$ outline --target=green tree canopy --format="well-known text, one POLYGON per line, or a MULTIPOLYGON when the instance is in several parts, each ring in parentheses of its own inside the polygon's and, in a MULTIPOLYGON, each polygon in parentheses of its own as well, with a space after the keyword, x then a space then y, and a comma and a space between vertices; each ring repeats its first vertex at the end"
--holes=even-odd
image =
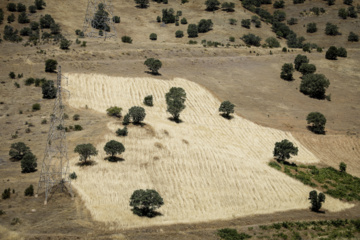
POLYGON ((115 106, 113 107, 111 107, 106 110, 107 114, 110 116, 121 117, 121 114, 122 108, 115 106))
POLYGON ((98 9, 94 16, 94 17, 91 23, 92 27, 97 29, 109 32, 110 30, 110 28, 108 24, 106 23, 110 20, 109 17, 109 13, 105 10, 105 6, 103 3, 99 3, 101 4, 98 4, 98 9))
POLYGON ((285 80, 288 80, 289 81, 293 79, 293 76, 294 68, 292 63, 285 63, 282 67, 280 77, 285 80))
POLYGON ((295 59, 294 62, 295 68, 298 72, 300 68, 300 66, 304 63, 309 63, 309 60, 306 55, 302 55, 298 54, 295 59))
POLYGON ((34 172, 36 170, 37 164, 37 159, 35 155, 30 152, 27 152, 24 156, 21 161, 21 168, 23 173, 27 173, 34 172))
POLYGON ((175 121, 179 121, 180 112, 185 109, 186 94, 185 90, 179 87, 172 87, 169 91, 165 96, 167 105, 167 112, 169 112, 173 117, 175 121))
POLYGON ((135 3, 138 4, 139 7, 142 8, 147 8, 149 3, 149 0, 135 0, 135 3))
POLYGON ((222 112, 224 117, 226 118, 230 118, 230 113, 234 113, 234 107, 236 106, 229 101, 223 101, 220 106, 219 108, 219 112, 222 112))
POLYGON ((74 152, 79 154, 80 156, 79 160, 82 161, 84 161, 85 164, 87 160, 90 159, 91 156, 95 156, 99 153, 98 152, 94 146, 92 144, 88 143, 89 144, 80 144, 75 147, 74 152))
POLYGON ((146 115, 145 110, 144 108, 138 106, 134 106, 130 108, 128 112, 130 116, 133 119, 133 123, 136 124, 137 124, 144 120, 146 115))
POLYGON ((52 59, 47 59, 45 63, 45 72, 54 72, 56 70, 57 66, 57 64, 58 64, 56 60, 52 59))
POLYGON ((306 74, 308 75, 304 75, 300 85, 300 91, 306 95, 308 95, 313 98, 322 99, 325 97, 325 93, 330 84, 329 80, 322 74, 306 74))
POLYGON ((324 115, 319 112, 312 112, 310 113, 309 113, 306 119, 308 124, 311 124, 311 126, 309 127, 312 132, 319 134, 323 134, 324 132, 326 121, 327 121, 324 115))
POLYGON ((334 46, 330 46, 326 53, 325 58, 331 60, 335 60, 337 59, 337 55, 338 51, 336 47, 334 46))
POLYGON ((347 165, 343 162, 342 161, 339 165, 339 168, 341 172, 346 172, 347 165))
POLYGON ((158 70, 162 67, 162 63, 159 59, 149 58, 145 60, 144 65, 145 65, 151 70, 152 74, 158 74, 158 70))
POLYGON ((199 37, 198 36, 198 28, 196 24, 189 24, 188 27, 187 31, 189 38, 199 37))
POLYGON ((110 140, 112 141, 107 142, 105 146, 104 147, 104 151, 105 151, 107 155, 111 155, 111 159, 112 157, 113 159, 116 154, 120 154, 124 152, 125 150, 125 148, 122 143, 119 142, 114 140, 110 140))
POLYGON ((213 24, 211 19, 201 19, 199 23, 198 24, 198 32, 200 33, 204 33, 210 31, 212 28, 213 24))
POLYGON ((30 148, 24 143, 22 142, 19 142, 11 144, 11 148, 9 152, 10 157, 15 160, 21 160, 24 156, 26 153, 30 152, 30 148))
POLYGON ((286 139, 285 139, 280 142, 276 142, 275 145, 275 147, 273 153, 274 157, 275 157, 280 161, 284 161, 290 158, 291 156, 289 155, 297 155, 298 153, 298 148, 293 145, 293 143, 286 139))
POLYGON ((314 73, 316 70, 316 66, 314 64, 304 63, 302 64, 301 65, 299 69, 299 73, 300 71, 303 75, 310 74, 314 73))
POLYGON ((217 10, 220 4, 221 3, 217 0, 206 0, 205 3, 207 12, 208 11, 212 11, 217 10))
POLYGON ((322 193, 317 194, 317 192, 318 191, 314 190, 309 193, 309 199, 311 202, 311 210, 317 212, 319 211, 321 207, 323 202, 325 202, 325 195, 322 193))
POLYGON ((54 85, 54 82, 51 80, 47 80, 43 82, 42 86, 42 90, 43 98, 46 99, 52 99, 56 98, 57 93, 57 89, 54 85))
POLYGON ((141 216, 154 217, 156 214, 155 210, 161 207, 164 203, 163 199, 157 191, 150 189, 142 190, 144 189, 138 189, 140 190, 135 190, 130 198, 130 206, 134 208, 132 208, 133 213, 139 216, 141 216))

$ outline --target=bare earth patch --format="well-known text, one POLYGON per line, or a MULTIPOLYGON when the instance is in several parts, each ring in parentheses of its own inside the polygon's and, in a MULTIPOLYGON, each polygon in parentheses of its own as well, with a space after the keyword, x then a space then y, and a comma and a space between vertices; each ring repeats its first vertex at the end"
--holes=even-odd
MULTIPOLYGON (((274 143, 286 138, 299 147, 299 155, 292 159, 299 163, 316 163, 320 160, 293 137, 291 133, 260 126, 238 116, 229 121, 221 117, 218 112, 220 101, 198 84, 179 78, 172 80, 158 80, 150 78, 124 78, 90 74, 68 74, 69 82, 67 88, 72 93, 68 102, 72 107, 81 108, 87 107, 102 113, 110 106, 121 106, 124 115, 131 106, 143 106, 146 110, 145 127, 133 126, 129 127, 129 135, 124 138, 116 137, 115 132, 117 128, 122 128, 120 121, 109 122, 107 126, 114 133, 103 136, 89 136, 93 142, 100 142, 96 139, 106 139, 98 144, 99 155, 95 159, 97 166, 82 168, 75 166, 78 159, 71 159, 72 168, 78 175, 78 179, 73 183, 95 220, 111 223, 120 228, 130 228, 134 227, 226 219, 257 214, 271 213, 295 209, 305 209, 309 207, 308 194, 312 189, 269 167, 267 163, 272 157, 274 143), (165 204, 160 210, 162 216, 153 219, 141 218, 130 212, 129 199, 133 191, 140 188, 156 189, 164 199, 165 204), (171 116, 166 113, 165 93, 173 86, 184 88, 187 94, 186 108, 181 114, 182 123, 177 124, 167 119, 171 116), (103 160, 106 156, 103 150, 104 143, 113 139, 122 142, 127 150, 121 156, 125 161, 114 163, 103 160), (142 104, 143 98, 150 94, 154 95, 154 107, 147 107, 142 104)), ((339 211, 354 206, 327 196, 324 208, 330 211, 339 211)))

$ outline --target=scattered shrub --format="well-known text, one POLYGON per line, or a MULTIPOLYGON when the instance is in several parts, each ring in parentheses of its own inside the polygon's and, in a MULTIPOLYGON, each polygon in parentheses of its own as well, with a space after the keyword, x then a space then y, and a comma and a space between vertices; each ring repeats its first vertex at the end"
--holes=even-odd
POLYGON ((153 106, 153 96, 151 95, 149 95, 145 97, 143 103, 147 106, 153 106))
POLYGON ((219 108, 219 112, 222 112, 222 114, 225 118, 230 119, 230 113, 234 113, 234 107, 236 106, 229 101, 225 101, 223 102, 222 102, 219 108))
POLYGON ((330 83, 328 79, 322 74, 306 74, 308 75, 304 75, 300 85, 300 91, 306 95, 308 95, 313 98, 322 99, 325 97, 325 92, 328 87, 329 87, 330 83))
POLYGON ((212 19, 201 19, 199 23, 198 24, 198 32, 201 33, 205 33, 211 30, 213 25, 212 21, 210 20, 212 19))
POLYGON ((74 129, 75 131, 79 131, 83 130, 83 127, 80 125, 74 125, 74 129))
POLYGON ((49 29, 52 23, 53 24, 55 23, 55 21, 52 17, 51 15, 47 14, 44 15, 44 16, 40 18, 40 24, 41 28, 47 28, 49 29))
POLYGON ((3 200, 10 198, 10 194, 11 194, 10 188, 7 189, 6 188, 2 194, 2 199, 5 199, 3 200))
POLYGON ((151 33, 149 37, 151 40, 157 40, 157 34, 153 33, 151 33))
POLYGON ((328 35, 332 36, 339 35, 341 34, 338 32, 338 28, 337 25, 333 24, 332 24, 328 22, 327 24, 326 22, 325 34, 328 35))
POLYGON ((236 229, 225 228, 217 231, 217 235, 222 239, 227 240, 242 240, 246 239, 251 238, 251 236, 245 233, 241 233, 239 234, 236 229))
POLYGON ((359 36, 353 32, 350 32, 348 37, 348 41, 353 42, 358 42, 359 40, 359 36))
POLYGON ((313 23, 308 23, 307 26, 307 32, 309 33, 313 33, 317 31, 317 28, 316 23, 312 22, 313 23))
POLYGON ((357 18, 357 10, 356 12, 355 7, 351 6, 352 7, 348 7, 347 12, 348 12, 348 16, 352 18, 357 18))
POLYGON ((30 19, 28 18, 26 13, 24 12, 23 12, 19 14, 18 18, 18 22, 22 24, 29 23, 30 23, 30 19))
POLYGON ((48 81, 43 82, 42 87, 42 94, 44 99, 52 99, 56 98, 57 93, 57 89, 54 85, 54 81, 50 80, 46 80, 48 81))
POLYGON ((288 159, 290 159, 291 155, 292 155, 296 156, 298 153, 298 148, 293 145, 293 143, 286 139, 285 139, 280 142, 276 142, 275 145, 273 152, 274 157, 276 157, 278 161, 282 161, 282 162, 288 159))
POLYGON ((156 20, 157 18, 157 22, 161 22, 161 17, 159 16, 157 16, 156 20))
POLYGON ((339 165, 339 168, 341 172, 346 172, 347 165, 343 162, 342 161, 339 165))
POLYGON ((46 7, 46 4, 44 0, 35 0, 35 5, 38 10, 42 10, 45 5, 46 7))
POLYGON ((47 120, 45 119, 44 118, 41 122, 41 124, 47 124, 47 120))
POLYGON ((178 38, 182 38, 184 35, 183 31, 179 30, 178 29, 175 33, 175 37, 178 38))
POLYGON ((198 26, 197 28, 196 24, 189 24, 188 27, 187 31, 189 38, 191 38, 198 37, 198 26))
POLYGON ((130 108, 128 113, 129 115, 132 119, 134 124, 138 124, 144 120, 146 115, 145 110, 144 108, 138 106, 134 106, 130 108))
POLYGON ((343 0, 343 3, 347 5, 351 5, 353 2, 353 0, 343 0))
POLYGON ((273 5, 273 7, 277 9, 280 8, 284 8, 285 4, 284 0, 279 0, 281 1, 275 1, 273 5))
POLYGON ((124 116, 122 124, 124 125, 128 125, 130 122, 130 116, 128 113, 124 116))
POLYGON ((65 50, 69 49, 69 48, 72 43, 72 41, 65 39, 67 38, 62 38, 64 39, 61 39, 60 45, 60 49, 65 50))
POLYGON ((132 39, 132 38, 128 36, 124 36, 121 38, 123 43, 130 43, 131 44, 133 40, 132 39))
POLYGON ((119 136, 127 136, 128 135, 128 131, 126 126, 122 129, 119 128, 116 132, 116 135, 119 136))
POLYGON ((149 3, 149 0, 135 0, 135 3, 138 4, 139 7, 142 8, 147 8, 149 3))
POLYGON ((24 194, 26 196, 33 196, 34 194, 34 189, 32 184, 27 188, 25 189, 24 194))
POLYGON ((169 9, 162 9, 162 22, 164 22, 166 24, 171 23, 175 23, 176 18, 174 14, 174 10, 171 8, 169 9))
POLYGON ((26 12, 26 6, 24 4, 20 3, 18 3, 17 6, 17 12, 26 12))
POLYGON ((225 2, 221 4, 221 7, 224 11, 229 12, 233 12, 235 7, 235 3, 231 2, 225 2))
POLYGON ((16 4, 14 3, 8 3, 7 6, 7 10, 11 12, 15 12, 16 10, 16 4))
POLYGON ((285 63, 282 67, 280 77, 285 80, 292 80, 293 78, 293 76, 294 68, 292 63, 285 63))
POLYGON ((33 111, 37 111, 41 109, 41 105, 38 103, 32 105, 32 109, 33 111))
POLYGON ((27 173, 34 172, 36 170, 37 164, 37 159, 35 155, 33 155, 29 150, 24 156, 21 161, 21 165, 22 173, 27 173))
POLYGON ((280 47, 280 43, 279 42, 276 38, 272 37, 268 37, 265 41, 268 45, 270 48, 276 48, 280 47))
POLYGON ((237 20, 232 18, 230 19, 229 20, 230 25, 236 25, 237 24, 237 20))
POLYGON ((180 23, 184 25, 187 24, 187 19, 186 18, 182 18, 180 22, 182 22, 180 23))
POLYGON ((77 175, 74 171, 73 173, 69 174, 70 179, 75 180, 77 179, 77 175))
POLYGON ((23 158, 26 153, 30 152, 30 148, 25 145, 26 144, 22 142, 19 142, 11 144, 11 147, 9 153, 10 157, 15 160, 19 160, 23 159, 23 158))
POLYGON ((57 64, 58 64, 56 60, 52 59, 47 59, 45 63, 45 72, 54 72, 56 70, 57 66, 57 64))
POLYGON ((241 25, 242 27, 250 29, 250 23, 251 25, 250 19, 242 19, 241 21, 241 25))
POLYGON ((36 13, 36 6, 34 5, 30 5, 28 8, 30 13, 36 13))
POLYGON ((279 10, 275 10, 273 16, 273 20, 276 21, 281 22, 285 20, 286 18, 286 13, 283 11, 279 10))
POLYGON ((8 25, 7 24, 4 28, 4 34, 3 39, 9 41, 14 42, 18 42, 22 41, 22 38, 21 37, 16 34, 18 34, 18 30, 16 30, 12 27, 8 25))
POLYGON ((112 20, 113 20, 114 23, 120 23, 120 17, 118 16, 114 16, 112 20))
POLYGON ((260 46, 261 37, 260 39, 260 37, 253 34, 246 34, 245 36, 244 34, 242 38, 241 38, 247 45, 260 46))
POLYGON ((219 5, 220 5, 220 2, 217 0, 206 0, 205 4, 206 6, 206 10, 208 11, 212 11, 217 10, 219 5))
POLYGON ((231 36, 230 38, 229 36, 229 41, 231 42, 235 42, 235 37, 231 36))
POLYGON ((309 199, 311 202, 311 210, 317 212, 319 211, 322 205, 322 202, 325 202, 325 195, 322 193, 317 194, 316 190, 314 190, 309 193, 309 199))
POLYGON ((337 50, 337 56, 342 57, 347 57, 347 52, 345 48, 341 47, 340 46, 337 50))
POLYGON ((300 4, 305 2, 305 0, 293 0, 293 3, 296 4, 300 4))
POLYGON ((298 54, 295 59, 294 61, 295 69, 299 71, 300 67, 303 63, 309 63, 309 60, 306 55, 302 55, 298 54))
POLYGON ((30 36, 32 32, 32 30, 28 27, 24 27, 24 28, 20 30, 20 35, 23 36, 30 36))
POLYGON ((294 25, 298 23, 298 22, 297 18, 291 18, 286 22, 290 25, 294 25))
POLYGON ((124 152, 125 150, 125 148, 123 144, 117 141, 114 140, 108 141, 104 147, 104 151, 105 151, 107 155, 111 155, 110 158, 110 159, 114 159, 114 158, 116 154, 120 154, 124 152))
POLYGON ((113 107, 111 107, 106 110, 107 114, 110 116, 114 116, 120 118, 121 118, 121 114, 122 108, 115 106, 113 107))
POLYGON ((299 73, 300 71, 303 75, 310 74, 314 73, 316 70, 316 66, 314 64, 304 63, 302 64, 301 65, 299 69, 299 73))
POLYGON ((15 79, 16 75, 14 72, 10 72, 9 75, 9 76, 11 79, 15 79))
POLYGON ((149 58, 145 60, 144 65, 146 65, 149 69, 150 71, 151 69, 151 73, 156 75, 157 73, 158 75, 158 70, 161 68, 162 64, 162 63, 159 59, 149 58))
POLYGON ((130 206, 134 208, 132 208, 133 213, 139 216, 141 216, 154 217, 156 214, 155 210, 161 207, 164 203, 163 199, 157 191, 150 189, 142 190, 144 189, 138 189, 140 190, 135 190, 130 198, 130 206))
POLYGON ((326 122, 327 121, 324 115, 319 112, 313 112, 309 113, 306 119, 308 124, 312 124, 311 125, 309 128, 311 131, 317 134, 322 134, 325 132, 324 130, 326 122))
POLYGON ((74 121, 78 121, 80 119, 80 115, 79 114, 75 114, 74 116, 73 114, 73 119, 74 121))
POLYGON ((331 48, 330 46, 326 53, 325 58, 331 60, 336 60, 337 58, 338 51, 336 47, 335 46, 331 46, 331 48))

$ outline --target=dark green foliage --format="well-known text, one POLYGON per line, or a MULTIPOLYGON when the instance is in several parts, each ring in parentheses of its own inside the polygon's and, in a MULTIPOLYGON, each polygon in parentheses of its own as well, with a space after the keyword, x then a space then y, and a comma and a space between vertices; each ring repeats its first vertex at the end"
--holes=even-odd
POLYGON ((234 113, 234 107, 236 106, 229 101, 225 101, 223 102, 222 102, 219 108, 219 112, 222 112, 222 114, 224 117, 229 119, 230 117, 230 113, 234 113))
POLYGON ((275 32, 277 36, 287 38, 289 34, 293 33, 287 25, 283 23, 278 22, 274 22, 272 25, 272 31, 275 32))
POLYGON ((65 50, 69 49, 70 45, 71 47, 72 41, 65 39, 67 38, 62 38, 60 44, 60 49, 65 50))
POLYGON ((120 17, 118 16, 114 16, 112 20, 113 20, 114 23, 120 23, 120 17))
POLYGON ((38 10, 42 10, 43 8, 44 6, 45 8, 46 4, 44 0, 35 0, 35 5, 38 10))
POLYGON ((9 76, 11 79, 15 79, 16 75, 14 72, 10 72, 9 75, 9 76))
POLYGON ((332 24, 328 22, 327 24, 326 22, 325 34, 328 35, 333 36, 340 35, 339 31, 338 33, 338 29, 337 25, 333 24, 332 24))
POLYGON ((341 172, 346 172, 347 165, 343 162, 342 161, 339 165, 339 168, 341 172))
POLYGON ((340 46, 337 50, 337 56, 342 57, 347 57, 347 52, 345 48, 341 47, 340 46))
POLYGON ((342 19, 346 19, 348 15, 348 13, 346 9, 344 8, 340 8, 338 11, 338 16, 342 18, 342 19))
POLYGON ((189 38, 198 37, 198 28, 196 24, 189 24, 188 27, 187 31, 189 38))
POLYGON ((294 68, 292 63, 285 63, 282 67, 280 77, 285 80, 292 80, 293 78, 293 76, 294 68))
POLYGON ((319 211, 321 207, 323 202, 325 202, 325 195, 322 193, 317 194, 316 190, 314 190, 309 193, 309 199, 311 202, 311 210, 317 212, 319 211))
POLYGON ((47 80, 44 78, 41 79, 37 78, 35 80, 35 86, 38 87, 43 85, 47 80))
POLYGON ((57 61, 52 59, 47 59, 45 63, 45 72, 54 72, 56 70, 57 66, 57 61))
POLYGON ((33 78, 29 78, 24 81, 24 82, 26 86, 29 86, 35 83, 35 79, 33 78))
POLYGON ((186 18, 182 18, 180 22, 182 23, 180 24, 185 24, 183 25, 187 24, 187 19, 186 18))
POLYGON ((125 150, 125 148, 122 143, 118 142, 114 140, 110 140, 112 141, 107 142, 105 146, 104 147, 104 151, 105 151, 107 155, 111 155, 110 159, 111 158, 115 158, 113 157, 117 154, 120 154, 124 152, 125 150))
POLYGON ((157 16, 156 20, 158 21, 156 22, 161 22, 161 17, 159 16, 157 16))
POLYGON ((28 23, 30 22, 29 18, 28 18, 26 13, 24 12, 23 12, 19 14, 18 18, 18 22, 24 24, 24 23, 28 23))
POLYGON ((48 14, 44 14, 46 15, 40 18, 40 24, 41 28, 50 28, 51 24, 54 24, 55 22, 55 21, 52 17, 52 16, 48 14))
POLYGON ((18 30, 14 30, 14 28, 8 25, 6 25, 4 29, 4 34, 3 39, 9 41, 14 42, 18 42, 22 41, 22 38, 18 35, 16 34, 18 34, 18 30))
POLYGON ((284 47, 281 49, 283 50, 281 51, 286 53, 287 51, 287 49, 288 48, 284 47))
POLYGON ((36 13, 36 6, 34 5, 30 5, 28 8, 30 13, 36 13))
POLYGON ((313 132, 317 134, 322 134, 326 131, 324 131, 326 122, 326 119, 324 115, 319 112, 312 112, 310 113, 309 113, 306 119, 308 124, 311 124, 311 126, 309 126, 309 129, 313 132))
POLYGON ((314 64, 304 63, 302 64, 301 65, 299 69, 299 73, 300 71, 303 75, 310 74, 314 73, 316 70, 316 66, 314 64))
POLYGON ((6 189, 4 189, 4 192, 2 194, 2 199, 6 199, 10 198, 10 194, 11 194, 10 188, 6 189))
POLYGON ((130 36, 124 36, 121 38, 123 43, 130 43, 131 44, 133 40, 132 39, 130 36))
POLYGON ((111 107, 106 110, 107 114, 110 116, 114 116, 120 118, 121 116, 121 114, 122 108, 115 106, 113 107, 111 107))
POLYGON ((28 27, 24 27, 24 28, 20 30, 20 35, 23 36, 30 36, 32 32, 32 30, 28 27))
POLYGON ((280 47, 280 43, 279 42, 276 38, 272 37, 268 37, 265 41, 268 45, 270 48, 276 48, 280 47))
POLYGON ((138 4, 139 7, 142 8, 147 8, 149 3, 149 0, 135 0, 135 3, 138 4))
POLYGON ((296 4, 300 4, 305 2, 305 0, 293 0, 293 3, 296 4))
POLYGON ((268 166, 269 164, 269 166, 274 168, 280 171, 282 169, 280 165, 276 162, 272 161, 273 162, 269 162, 268 166))
POLYGON ((74 171, 73 173, 69 174, 70 179, 75 180, 77 179, 77 175, 74 171))
POLYGON ((359 40, 359 36, 353 32, 350 32, 348 37, 348 41, 353 42, 358 42, 359 40))
POLYGON ((157 34, 155 33, 151 33, 149 37, 151 40, 157 40, 157 34))
POLYGON ((48 80, 44 82, 43 82, 42 86, 42 90, 43 98, 46 99, 52 99, 56 98, 57 90, 57 89, 54 85, 54 81, 52 80, 48 80))
POLYGON ((153 106, 153 96, 151 95, 149 95, 145 97, 143 103, 147 106, 153 106))
POLYGON ((239 234, 236 229, 225 228, 217 231, 217 234, 221 239, 226 240, 242 240, 246 239, 251 238, 251 236, 245 233, 241 233, 239 234))
POLYGON ((17 6, 17 12, 26 12, 26 6, 24 4, 20 3, 18 3, 17 6))
POLYGON ((313 33, 317 31, 317 28, 316 23, 312 22, 313 23, 308 23, 307 26, 307 32, 309 33, 313 33))
POLYGON ((306 55, 302 55, 298 54, 295 59, 294 61, 295 69, 299 71, 300 67, 303 63, 309 63, 309 60, 306 55))
POLYGON ((296 37, 298 36, 294 33, 292 33, 287 36, 287 44, 289 48, 301 48, 303 47, 303 43, 305 39, 304 37, 296 37))
POLYGON ((37 159, 35 155, 33 155, 29 150, 24 156, 21 161, 21 165, 22 173, 28 173, 36 171, 37 163, 37 159))
POLYGON ((337 58, 338 51, 336 47, 335 46, 331 46, 331 48, 330 46, 326 53, 325 58, 331 60, 336 60, 337 58))
POLYGON ((132 208, 133 213, 139 216, 153 217, 157 215, 155 211, 157 209, 161 207, 164 203, 163 199, 157 191, 150 189, 142 190, 144 189, 138 189, 140 190, 135 190, 130 198, 130 206, 134 208, 132 208))
POLYGON ((15 86, 18 88, 20 88, 20 87, 19 83, 15 82, 14 85, 15 86))
POLYGON ((232 18, 230 19, 229 20, 230 25, 236 25, 237 24, 237 20, 232 18))
POLYGON ((124 117, 122 124, 124 125, 128 125, 130 122, 130 116, 128 112, 124 117))
POLYGON ((306 95, 308 95, 313 98, 322 99, 325 97, 325 92, 328 87, 329 87, 330 83, 328 79, 322 74, 308 74, 304 76, 303 77, 303 78, 300 85, 300 91, 306 95))
POLYGON ((79 131, 83 130, 83 127, 80 125, 74 125, 74 129, 75 131, 79 131))
POLYGON ((198 24, 198 31, 199 33, 203 33, 207 32, 211 30, 213 26, 212 20, 210 19, 201 19, 199 23, 198 24))
POLYGON ((122 129, 119 128, 116 132, 116 135, 119 136, 127 136, 128 135, 128 131, 126 126, 122 129))
POLYGON ((10 14, 7 18, 8 23, 11 23, 15 21, 15 15, 14 14, 10 14))
POLYGON ((183 31, 179 30, 178 29, 175 33, 175 37, 178 38, 182 38, 184 35, 183 31))
POLYGON ((208 11, 212 11, 217 10, 220 4, 221 3, 217 0, 206 0, 205 3, 207 12, 208 11))
POLYGON ((158 70, 161 68, 162 64, 162 63, 159 59, 149 58, 145 60, 144 65, 146 65, 151 71, 152 74, 158 74, 158 70))
POLYGON ((95 156, 99 153, 98 152, 94 146, 92 144, 88 143, 89 144, 80 144, 75 147, 74 152, 79 154, 80 156, 79 161, 84 161, 85 164, 87 160, 90 159, 91 156, 95 156))
POLYGON ((241 38, 247 45, 260 46, 261 37, 260 39, 260 37, 253 34, 246 34, 245 36, 244 34, 242 38, 241 38))
POLYGON ((335 4, 335 0, 327 0, 328 5, 330 6, 335 4))
POLYGON ((4 13, 2 9, 0 7, 0 24, 2 24, 4 19, 4 13))
POLYGON ((80 115, 79 114, 75 114, 74 116, 73 114, 73 119, 74 121, 78 121, 80 119, 80 115))
POLYGON ((235 7, 235 3, 231 2, 224 2, 223 4, 222 2, 221 8, 225 11, 229 12, 233 12, 235 7))
POLYGON ((14 3, 8 3, 7 6, 7 10, 11 12, 15 12, 16 10, 16 4, 14 3))
POLYGON ((343 3, 347 5, 351 5, 353 2, 353 0, 343 0, 343 3))
POLYGON ((292 142, 291 142, 286 139, 285 139, 280 142, 276 142, 275 145, 273 152, 274 157, 276 157, 278 161, 284 161, 290 158, 291 156, 289 155, 294 155, 294 156, 298 154, 298 148, 294 146, 292 142))
POLYGON ((146 115, 145 110, 144 108, 138 106, 134 106, 130 108, 128 112, 129 115, 132 119, 134 124, 138 124, 144 120, 146 115))
POLYGON ((32 184, 27 188, 25 189, 24 194, 26 196, 33 196, 34 194, 34 189, 32 184))
POLYGON ((283 11, 279 10, 275 10, 273 16, 273 20, 276 21, 281 22, 285 20, 286 18, 286 13, 283 11))
POLYGON ((110 31, 110 27, 106 24, 109 14, 105 9, 105 5, 103 3, 99 3, 101 4, 98 4, 98 9, 94 16, 94 18, 91 23, 92 27, 96 29, 105 31, 109 32, 110 31))
POLYGON ((262 8, 256 8, 255 11, 255 13, 259 15, 261 18, 267 22, 271 23, 272 21, 273 23, 273 17, 271 13, 266 10, 262 8))
POLYGON ((242 19, 241 22, 241 26, 246 28, 250 29, 250 23, 251 25, 250 19, 242 19))
POLYGON ((61 32, 61 28, 60 25, 55 23, 51 23, 50 27, 51 33, 52 34, 59 34, 61 32))
POLYGON ((174 120, 177 121, 179 121, 180 112, 185 109, 186 93, 184 89, 175 87, 172 87, 169 91, 165 96, 167 105, 167 112, 168 112, 172 115, 174 120))
POLYGON ((231 36, 230 38, 229 36, 229 41, 231 42, 235 42, 235 37, 231 36))
POLYGON ((36 103, 32 105, 32 111, 37 111, 41 109, 41 105, 38 103, 36 103))
POLYGON ((347 13, 348 11, 348 16, 352 18, 357 18, 357 10, 356 12, 355 7, 351 6, 352 7, 348 7, 347 13))
POLYGON ((176 18, 174 14, 175 13, 173 9, 171 8, 169 9, 162 9, 162 22, 164 22, 166 24, 171 23, 175 23, 176 18))
POLYGON ((29 152, 30 152, 30 148, 26 146, 23 142, 16 142, 18 143, 13 143, 9 152, 10 157, 14 160, 19 160, 23 159, 24 155, 29 152))
POLYGON ((273 7, 277 9, 280 8, 284 8, 285 4, 284 0, 279 0, 281 1, 275 1, 273 5, 273 7))
POLYGON ((182 11, 177 11, 176 16, 182 16, 182 11))

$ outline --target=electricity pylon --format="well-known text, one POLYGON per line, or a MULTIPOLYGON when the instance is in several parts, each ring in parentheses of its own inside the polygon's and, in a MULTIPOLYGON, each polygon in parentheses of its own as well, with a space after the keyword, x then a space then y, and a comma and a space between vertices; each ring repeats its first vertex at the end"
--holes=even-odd
POLYGON ((49 197, 49 194, 57 188, 61 188, 62 192, 65 187, 72 197, 73 197, 71 186, 71 181, 69 175, 69 160, 67 156, 67 151, 66 134, 64 124, 64 106, 62 102, 62 95, 63 91, 61 83, 62 77, 61 72, 61 68, 59 65, 57 76, 57 94, 54 105, 53 112, 51 115, 50 125, 46 145, 38 187, 36 196, 38 196, 40 190, 45 190, 45 200, 44 204, 46 205, 49 197))
POLYGON ((83 29, 84 35, 88 37, 99 38, 104 38, 104 39, 113 37, 116 38, 116 30, 114 26, 113 19, 113 14, 111 0, 88 0, 88 4, 84 24, 83 29))

